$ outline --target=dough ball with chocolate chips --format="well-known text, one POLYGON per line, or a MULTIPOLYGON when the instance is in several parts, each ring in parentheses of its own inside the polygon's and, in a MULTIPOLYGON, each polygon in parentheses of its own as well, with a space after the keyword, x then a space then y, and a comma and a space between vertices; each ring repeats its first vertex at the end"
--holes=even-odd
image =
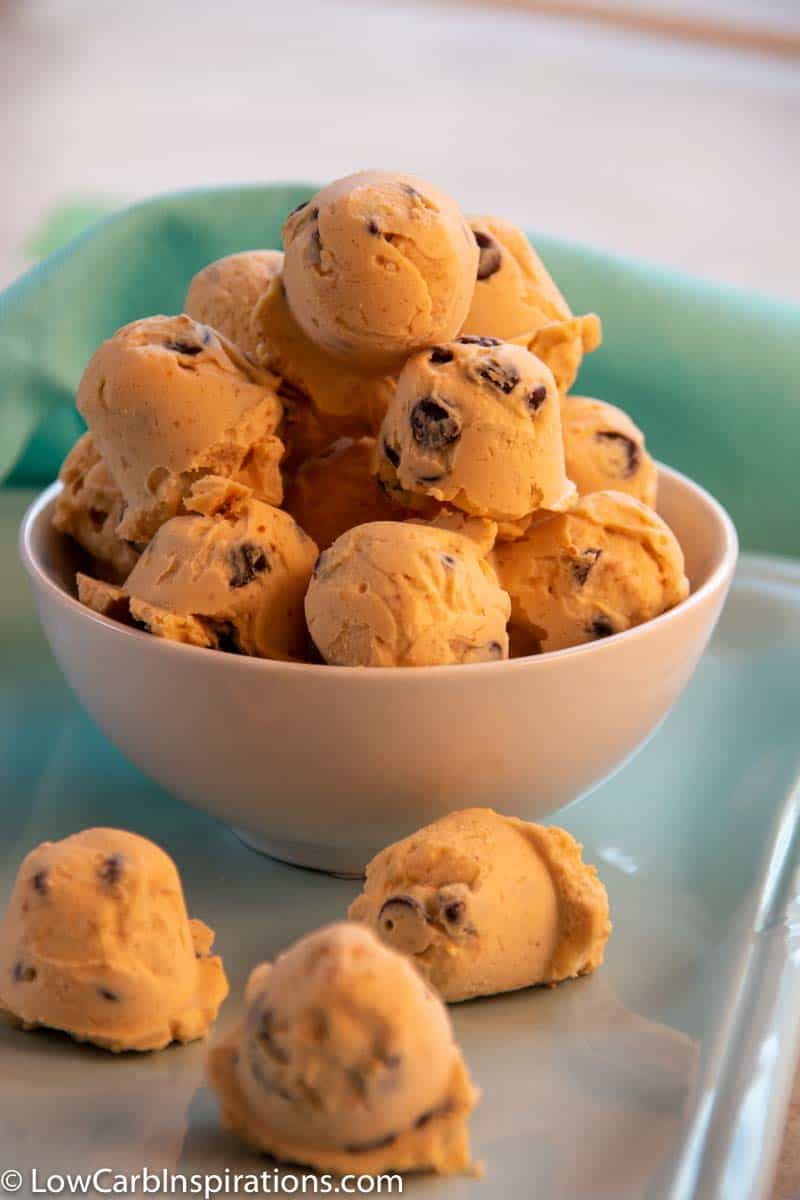
POLYGON ((154 316, 123 327, 97 350, 83 374, 78 391, 78 408, 86 420, 98 450, 123 495, 126 507, 116 532, 127 541, 147 542, 165 520, 183 511, 183 500, 193 481, 205 474, 217 474, 246 483, 260 499, 276 504, 283 498, 279 466, 284 446, 276 435, 282 416, 282 405, 276 394, 278 380, 249 363, 238 348, 210 328, 185 317, 154 316))
POLYGON ((264 963, 253 971, 246 992, 246 1013, 241 1026, 210 1051, 209 1076, 222 1104, 222 1122, 251 1146, 280 1160, 304 1164, 335 1173, 371 1174, 391 1170, 432 1170, 445 1175, 470 1168, 467 1120, 478 1099, 458 1049, 445 1007, 406 958, 383 945, 367 928, 337 923, 302 938, 270 964, 264 963))
POLYGON ((61 532, 69 535, 87 552, 103 575, 112 582, 122 582, 139 559, 136 547, 122 539, 116 532, 124 511, 124 500, 107 467, 98 452, 91 434, 87 432, 73 446, 61 467, 59 477, 63 487, 57 498, 52 519, 53 526, 61 532))
MULTIPOLYGON (((318 552, 315 544, 288 513, 257 500, 246 488, 219 477, 209 476, 197 482, 186 496, 187 515, 175 517, 163 525, 140 558, 124 586, 132 620, 149 632, 173 640, 259 657, 281 659, 304 657, 307 642, 302 603, 318 552)), ((89 599, 84 582, 82 598, 89 599)))
POLYGON ((584 497, 570 512, 552 515, 531 527, 526 536, 516 542, 497 545, 492 556, 500 581, 511 597, 512 609, 510 628, 513 655, 557 650, 614 635, 654 618, 683 601, 689 592, 681 546, 665 522, 652 510, 629 494, 613 491, 598 491, 584 497))
POLYGON ((306 613, 310 635, 326 662, 336 665, 371 667, 410 667, 495 661, 508 657, 507 623, 509 615, 509 600, 477 543, 464 535, 418 523, 380 522, 351 528, 320 556, 306 598, 306 613))
POLYGON ((358 360, 345 362, 329 353, 306 335, 289 307, 283 277, 279 276, 273 279, 254 310, 252 323, 255 341, 254 355, 259 363, 277 374, 285 381, 287 396, 300 395, 324 419, 360 419, 363 427, 358 432, 375 433, 385 412, 395 388, 394 378, 359 369, 358 360))
POLYGON ((285 249, 284 280, 289 306, 308 338, 358 370, 385 374, 399 369, 406 357, 419 348, 455 337, 467 316, 475 284, 479 254, 477 244, 460 209, 450 197, 420 178, 386 171, 366 171, 334 182, 289 216, 282 231, 285 249))
POLYGON ((447 1002, 457 1001, 545 983, 550 984, 595 970, 602 962, 610 928, 608 898, 594 868, 583 863, 580 846, 565 830, 532 824, 483 808, 452 813, 380 852, 367 866, 365 888, 349 908, 349 919, 369 925, 387 945, 409 956, 422 974, 447 1002))
POLYGON ((372 522, 402 519, 403 513, 389 501, 372 472, 372 462, 375 450, 375 438, 364 437, 359 439, 341 438, 317 456, 306 460, 298 470, 288 487, 284 507, 316 543, 320 550, 325 550, 343 533, 356 526, 372 522))
POLYGON ((476 216, 468 219, 479 249, 476 283, 469 311, 461 332, 465 334, 487 335, 509 340, 532 333, 544 325, 572 317, 570 309, 543 263, 523 232, 508 221, 492 216, 476 216))
POLYGON ((408 361, 399 378, 397 391, 380 432, 377 472, 389 495, 408 505, 408 496, 425 496, 472 514, 500 522, 519 521, 541 507, 557 510, 571 503, 576 493, 565 472, 558 391, 549 368, 522 347, 487 337, 469 336, 419 352, 408 361))
MULTIPOLYGON (((309 339, 295 319, 288 304, 282 276, 283 254, 277 251, 257 250, 232 255, 210 264, 195 276, 186 295, 185 310, 190 316, 219 330, 261 366, 281 377, 278 393, 285 406, 287 419, 302 406, 326 425, 339 424, 340 428, 326 433, 316 451, 340 436, 357 436, 376 433, 395 387, 392 378, 365 374, 350 368, 309 339)), ((291 456, 301 462, 302 446, 291 446, 291 456)))
POLYGON ((615 406, 596 399, 567 395, 562 406, 562 422, 567 473, 576 486, 580 495, 608 489, 628 493, 651 507, 655 507, 657 490, 657 466, 646 450, 644 435, 625 412, 615 406))
POLYGON ((210 263, 193 277, 186 296, 184 311, 195 320, 210 326, 233 342, 243 353, 254 356, 259 338, 253 320, 256 307, 273 279, 281 274, 283 263, 283 253, 273 250, 252 250, 232 254, 210 263))
POLYGON ((187 1042, 204 1037, 229 989, 220 958, 210 953, 214 934, 204 923, 187 917, 180 877, 170 857, 149 840, 118 829, 93 828, 53 843, 43 842, 23 859, 0 931, 0 1005, 22 1028, 50 1027, 113 1051, 161 1049, 173 1041, 187 1042))

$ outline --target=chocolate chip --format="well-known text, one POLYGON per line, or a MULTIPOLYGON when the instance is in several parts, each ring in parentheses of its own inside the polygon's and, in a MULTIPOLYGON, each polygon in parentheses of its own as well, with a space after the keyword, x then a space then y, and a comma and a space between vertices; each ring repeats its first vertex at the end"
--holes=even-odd
POLYGON ((292 216, 299 212, 307 206, 310 201, 306 200, 297 205, 289 212, 288 217, 292 216))
POLYGON ((479 249, 479 259, 477 271, 477 280, 481 281, 490 277, 500 269, 502 258, 500 246, 492 236, 480 231, 474 231, 474 237, 479 249))
POLYGON ((431 397, 423 397, 414 407, 410 415, 410 423, 412 435, 416 443, 423 448, 436 451, 442 450, 458 440, 461 434, 460 423, 453 412, 431 397))
POLYGON ((447 1115, 452 1109, 452 1105, 448 1102, 435 1108, 428 1110, 420 1115, 416 1120, 414 1124, 414 1128, 421 1128, 427 1124, 436 1117, 447 1115))
POLYGON ((319 217, 319 209, 316 205, 312 209, 310 214, 312 221, 317 221, 319 217))
POLYGON ((494 640, 490 642, 489 641, 487 649, 491 658, 498 659, 502 657, 503 651, 501 644, 498 641, 494 640))
POLYGON ((12 974, 14 981, 18 983, 27 982, 31 982, 35 980, 37 976, 35 968, 29 967, 25 967, 21 960, 15 963, 12 974))
POLYGON ((105 987, 99 986, 97 989, 99 995, 105 1000, 112 1003, 119 1002, 120 998, 119 994, 105 987))
POLYGON ((583 586, 590 572, 602 553, 601 549, 595 548, 587 548, 581 552, 581 560, 571 560, 570 565, 571 572, 575 581, 579 586, 583 586))
POLYGON ((203 346, 183 341, 176 340, 163 343, 165 348, 178 354, 193 357, 198 355, 202 352, 203 346))
POLYGON ((239 654, 243 653, 239 643, 237 630, 231 622, 207 620, 206 623, 216 648, 221 652, 239 654))
POLYGON ((639 467, 641 460, 641 448, 635 441, 626 435, 617 432, 607 431, 602 431, 595 434, 595 439, 617 444, 624 449, 626 456, 626 461, 623 471, 623 477, 627 478, 633 475, 639 467))
POLYGON ((284 1064, 289 1063, 289 1054, 277 1041, 275 1037, 275 1026, 274 1015, 271 1009, 265 1009, 261 1016, 258 1038, 267 1053, 278 1062, 284 1064))
POLYGON ((538 385, 527 395, 526 402, 529 410, 533 413, 537 412, 547 398, 547 390, 545 385, 538 385))
POLYGON ((422 905, 415 897, 405 894, 398 894, 388 898, 380 908, 377 921, 377 931, 380 937, 394 947, 408 954, 416 955, 423 953, 430 945, 434 935, 433 928, 422 905))
POLYGON ((457 339, 458 344, 471 345, 475 345, 483 347, 489 347, 502 345, 501 340, 493 337, 474 335, 465 335, 457 339))
POLYGON ((442 911, 442 916, 448 924, 457 925, 463 924, 466 917, 466 904, 462 901, 452 901, 445 906, 442 911))
POLYGON ((381 232, 378 222, 373 218, 369 218, 366 222, 368 234, 375 236, 379 236, 381 232))
POLYGON ((404 192, 411 197, 426 202, 424 196, 416 188, 409 184, 404 183, 401 186, 404 192))
POLYGON ((370 1142, 344 1145, 344 1152, 350 1154, 358 1154, 376 1150, 389 1146, 396 1140, 397 1134, 390 1133, 384 1137, 370 1142))
POLYGON ((604 638, 612 635, 616 632, 609 618, 605 616, 596 616, 590 623, 587 628, 587 632, 598 638, 604 638))
POLYGON ((412 915, 422 921, 427 920, 423 907, 415 897, 407 895, 395 895, 386 900, 379 911, 378 921, 386 930, 390 931, 394 930, 395 918, 399 913, 406 915, 412 915))
POLYGON ((322 244, 319 230, 316 226, 312 231, 306 252, 306 256, 309 262, 313 264, 318 264, 321 260, 321 256, 322 244))
POLYGON ((452 554, 446 553, 441 553, 441 560, 446 567, 453 570, 457 564, 457 559, 452 554))
POLYGON ((47 895, 49 890, 48 877, 48 871, 43 869, 37 872, 32 878, 32 885, 35 891, 41 895, 47 895))
POLYGON ((114 854, 105 858, 99 869, 99 876, 103 883, 109 886, 112 886, 118 883, 123 873, 123 861, 122 856, 118 854, 114 854))
POLYGON ((400 454, 396 448, 392 447, 386 439, 384 439, 383 446, 383 451, 386 458, 393 467, 397 468, 400 463, 400 454))
POLYGON ((271 571, 271 566, 263 547, 253 542, 245 541, 233 547, 229 552, 229 584, 232 589, 238 589, 247 586, 261 573, 271 571))
POLYGON ((307 392, 289 381, 282 378, 278 387, 277 392, 278 397, 291 403, 306 404, 310 403, 310 398, 307 392))
POLYGON ((478 369, 478 375, 487 382, 505 395, 510 394, 521 380, 518 372, 513 366, 504 366, 495 359, 490 358, 478 369))
POLYGON ((202 340, 204 345, 210 345, 212 338, 212 333, 210 327, 204 326, 201 328, 203 329, 202 340))
POLYGON ((454 354, 448 347, 438 346, 433 348, 430 354, 429 361, 434 364, 441 365, 453 362, 454 354))

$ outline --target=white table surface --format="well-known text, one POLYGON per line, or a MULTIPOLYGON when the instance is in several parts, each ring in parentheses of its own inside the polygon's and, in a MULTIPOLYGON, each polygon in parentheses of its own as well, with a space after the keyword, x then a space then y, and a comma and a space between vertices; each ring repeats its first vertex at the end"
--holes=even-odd
MULTIPOLYGON (((0 207, 0 285, 23 268, 19 243, 55 201, 74 195, 125 201, 163 190, 213 182, 329 178, 370 164, 397 167, 433 177, 472 211, 496 211, 539 229, 785 297, 800 299, 800 240, 797 236, 797 206, 800 193, 800 63, 654 38, 479 4, 305 0, 299 5, 280 0, 140 0, 132 6, 97 0, 0 0, 0 161, 6 160, 0 207)), ((782 27, 800 25, 800 5, 782 0, 701 0, 708 12, 757 15, 782 27)), ((687 0, 674 0, 680 13, 692 7, 687 0)))

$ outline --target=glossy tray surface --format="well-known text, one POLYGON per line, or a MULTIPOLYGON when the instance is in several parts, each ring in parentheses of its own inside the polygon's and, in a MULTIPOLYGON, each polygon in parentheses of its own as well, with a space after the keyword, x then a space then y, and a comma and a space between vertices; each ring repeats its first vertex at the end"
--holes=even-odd
MULTIPOLYGON (((405 1193, 451 1198, 469 1195, 627 1200, 702 1197, 754 1200, 767 1194, 782 1129, 800 1030, 800 945, 797 715, 800 708, 800 567, 784 560, 745 556, 710 649, 677 707, 645 750, 608 784, 563 812, 562 823, 583 840, 609 889, 615 926, 605 967, 593 977, 549 991, 534 990, 452 1008, 456 1031, 484 1097, 472 1123, 475 1152, 486 1164, 485 1180, 409 1180, 405 1193)), ((161 792, 128 765, 92 725, 60 677, 40 631, 15 549, 16 527, 32 492, 0 493, 0 902, 5 903, 19 858, 35 844, 96 823, 122 825, 157 840, 175 857, 184 879, 190 911, 213 926, 233 984, 216 1031, 226 1030, 238 1017, 242 987, 249 968, 307 930, 342 915, 358 884, 279 864, 248 851, 230 832, 161 792)), ((114 1058, 56 1035, 0 1029, 0 1163, 27 1176, 20 1195, 30 1194, 28 1171, 172 1169, 178 1171, 260 1170, 264 1163, 217 1129, 215 1100, 204 1084, 203 1043, 154 1055, 114 1058)))

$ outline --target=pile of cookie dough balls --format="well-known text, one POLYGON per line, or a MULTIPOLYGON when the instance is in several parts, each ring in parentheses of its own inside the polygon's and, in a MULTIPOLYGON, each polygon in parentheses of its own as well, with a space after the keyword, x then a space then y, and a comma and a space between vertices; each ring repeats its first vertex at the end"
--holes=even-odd
MULTIPOLYGON (((331 923, 307 933, 271 962, 256 963, 248 978, 239 1023, 211 1046, 207 1060, 208 1080, 218 1099, 222 1124, 242 1142, 276 1159, 339 1175, 405 1171, 481 1174, 470 1147, 468 1120, 480 1097, 455 1038, 446 1003, 544 984, 552 987, 601 966, 611 929, 606 891, 571 835, 480 808, 454 813, 383 850, 369 865, 363 891, 345 912, 332 910, 331 923)), ((200 921, 188 919, 177 866, 161 848, 141 836, 114 828, 94 828, 34 848, 22 861, 0 929, 0 1014, 23 1031, 46 1027, 114 1053, 152 1051, 206 1037, 229 990, 221 957, 211 953, 214 933, 200 921)))
POLYGON ((682 550, 656 511, 657 468, 635 423, 618 407, 571 393, 583 356, 601 343, 600 321, 594 314, 575 316, 525 234, 497 216, 465 217, 454 200, 423 179, 386 171, 367 171, 334 182, 289 214, 283 228, 284 250, 245 250, 208 265, 190 281, 183 315, 143 317, 117 331, 93 356, 78 387, 78 407, 89 428, 63 464, 53 524, 80 544, 86 556, 76 586, 85 605, 156 636, 218 651, 350 667, 409 667, 479 663, 561 649, 621 633, 679 604, 688 594, 682 550))

